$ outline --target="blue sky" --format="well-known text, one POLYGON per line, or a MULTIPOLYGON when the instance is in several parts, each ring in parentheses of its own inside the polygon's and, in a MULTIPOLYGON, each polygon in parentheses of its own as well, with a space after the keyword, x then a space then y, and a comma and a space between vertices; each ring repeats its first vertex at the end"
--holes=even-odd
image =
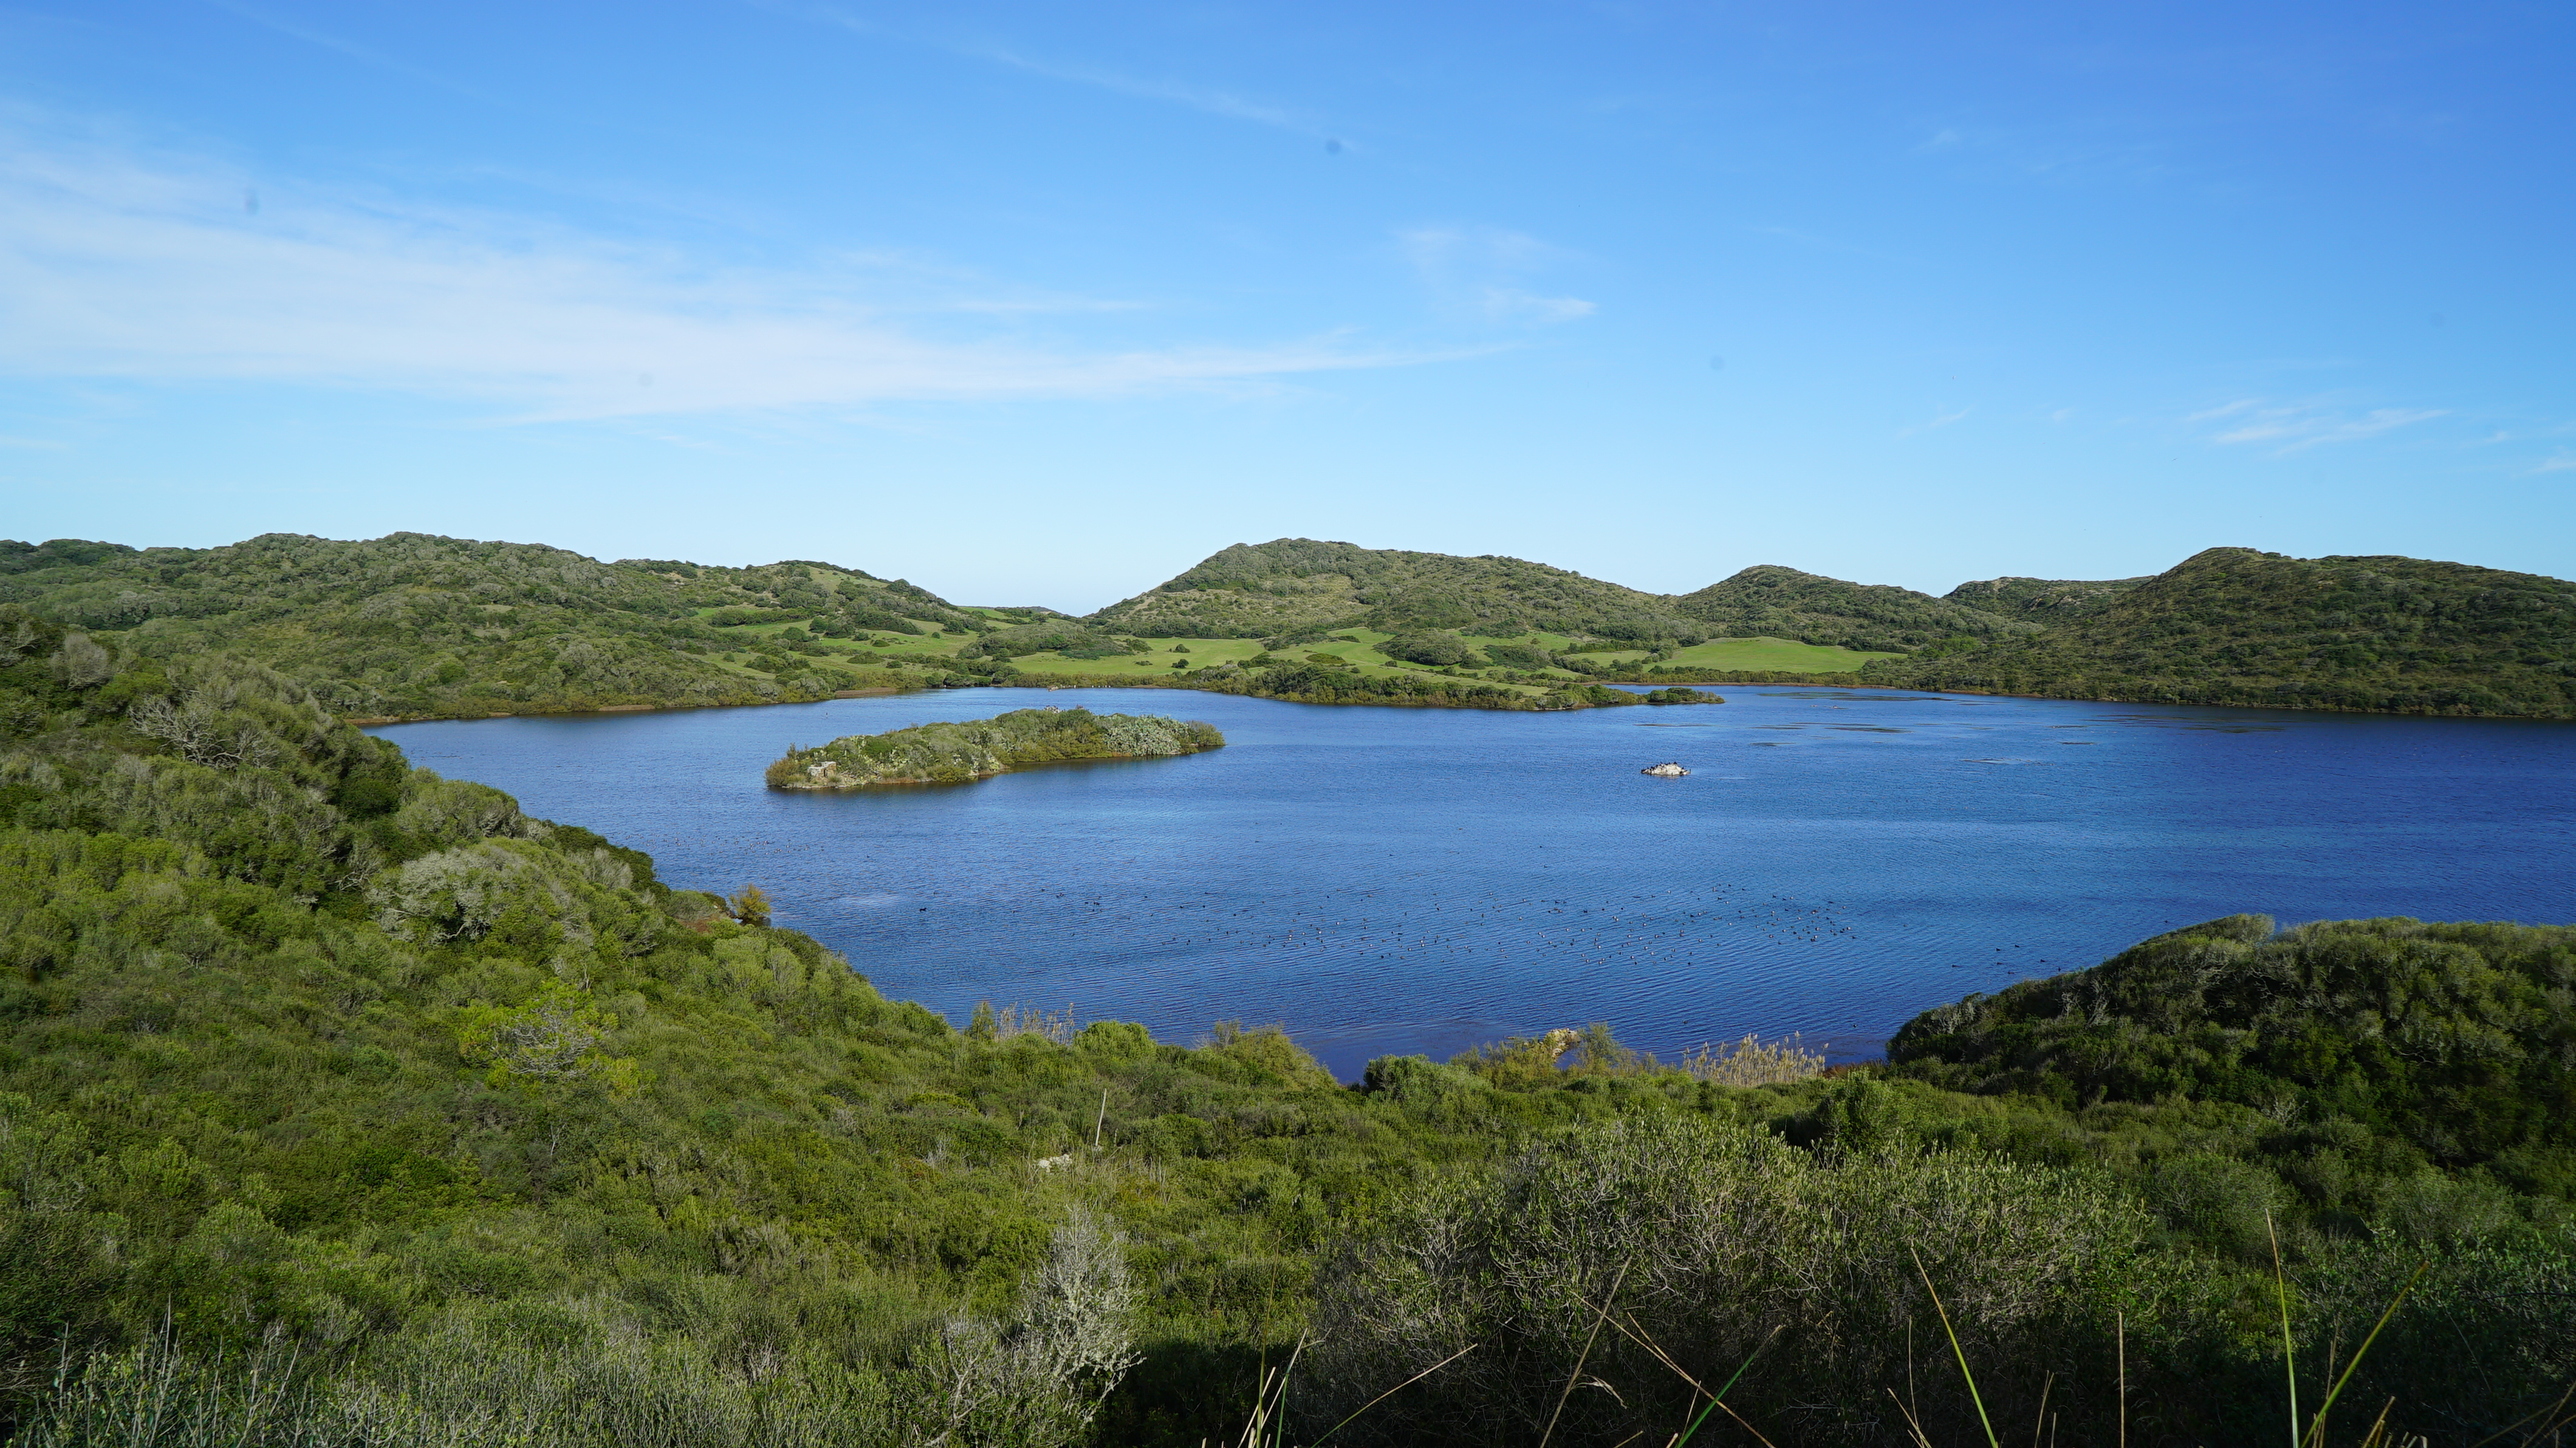
POLYGON ((838 560, 972 601, 1088 609, 1155 583, 1224 544, 1287 535, 1537 559, 1652 590, 1689 591, 1757 561, 1940 592, 1970 577, 2145 574, 2216 543, 2307 553, 2402 553, 2576 576, 2575 10, 2562 5, 1195 4, 1066 6, 681 3, 622 5, 31 2, 0 8, 0 535, 208 545, 271 530, 368 537, 398 528, 552 543, 603 556, 838 560))

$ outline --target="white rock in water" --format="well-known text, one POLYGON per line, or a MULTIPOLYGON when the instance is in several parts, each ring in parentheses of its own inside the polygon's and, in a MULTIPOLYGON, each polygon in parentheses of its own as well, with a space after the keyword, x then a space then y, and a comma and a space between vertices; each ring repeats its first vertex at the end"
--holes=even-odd
POLYGON ((1662 777, 1679 777, 1687 775, 1689 771, 1676 762, 1667 762, 1644 768, 1640 773, 1662 777))

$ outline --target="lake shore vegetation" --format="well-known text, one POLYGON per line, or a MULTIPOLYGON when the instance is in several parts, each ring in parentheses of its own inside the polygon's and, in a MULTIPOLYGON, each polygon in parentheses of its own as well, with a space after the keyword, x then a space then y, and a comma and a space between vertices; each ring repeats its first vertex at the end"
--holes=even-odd
POLYGON ((2068 1442, 2276 1442, 2290 1384, 2313 1406, 2391 1305, 2326 1440, 2545 1435, 2576 1367, 2576 1215, 2565 1132, 2576 946, 2564 928, 2224 919, 2150 940, 2101 967, 1927 1012, 1878 1066, 1827 1072, 1795 1045, 1737 1041, 1658 1063, 1596 1024, 1496 1043, 1447 1062, 1386 1056, 1343 1085, 1279 1029, 1221 1022, 1186 1046, 1125 1023, 1022 1008, 979 1009, 965 1027, 879 992, 856 963, 769 919, 755 886, 724 898, 660 881, 648 856, 409 763, 273 668, 212 654, 170 660, 57 628, 0 666, 0 1438, 17 1444, 1146 1445, 1236 1441, 1257 1404, 1284 1443, 1594 1445, 1676 1437, 1724 1386, 1726 1420, 1778 1445, 1971 1440, 1984 1421, 2052 1423, 2068 1442))

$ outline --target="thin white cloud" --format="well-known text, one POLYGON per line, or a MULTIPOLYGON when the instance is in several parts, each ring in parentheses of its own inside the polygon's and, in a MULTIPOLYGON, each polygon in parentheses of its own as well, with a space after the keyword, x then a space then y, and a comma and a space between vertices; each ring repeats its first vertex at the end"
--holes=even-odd
POLYGON ((1592 302, 1578 297, 1547 297, 1508 287, 1489 287, 1483 291, 1482 308, 1488 317, 1499 322, 1530 322, 1549 324, 1575 320, 1593 314, 1596 308, 1592 302))
POLYGON ((889 28, 830 5, 790 3, 786 0, 751 0, 765 9, 874 38, 900 38, 966 58, 998 65, 1056 81, 1103 90, 1132 98, 1175 104, 1213 115, 1288 130, 1318 139, 1332 139, 1315 122, 1287 110, 1222 90, 1179 82, 1141 78, 1099 67, 1033 57, 1007 46, 948 42, 917 35, 899 36, 889 28))
POLYGON ((520 218, 325 193, 263 181, 256 215, 245 206, 251 178, 204 159, 0 128, 0 372, 42 377, 319 383, 474 399, 521 417, 568 418, 850 406, 896 401, 1102 396, 1178 389, 1238 387, 1293 374, 1427 361, 1444 354, 1368 352, 1338 334, 1266 345, 1190 344, 1102 347, 1033 341, 998 330, 997 315, 1082 311, 1099 304, 960 282, 891 279, 882 257, 827 263, 803 270, 732 268, 680 250, 622 243, 520 218))
POLYGON ((2447 415, 2444 409, 2378 408, 2357 413, 2318 402, 2271 403, 2263 399, 2241 399, 2187 415, 2186 424, 2230 420, 2232 425, 2210 437, 2213 443, 2230 446, 2267 446, 2277 455, 2287 455, 2330 444, 2365 440, 2447 415))
POLYGON ((2531 475, 2535 475, 2566 471, 2576 471, 2576 454, 2559 453, 2543 461, 2529 471, 2531 475))
POLYGON ((1807 248, 1889 262, 1906 262, 1906 258, 1872 248, 1854 244, 1780 225, 1746 224, 1743 229, 1754 234, 1779 238, 1807 248))
POLYGON ((1923 424, 1909 426, 1899 429, 1896 435, 1901 438, 1915 435, 1949 426, 1961 421, 1970 415, 1972 408, 1961 408, 1955 411, 1938 414, 1933 420, 1923 424))
POLYGON ((1499 228, 1439 226, 1414 228, 1398 234, 1397 241, 1408 262, 1442 308, 1499 325, 1552 325, 1590 317, 1598 308, 1581 297, 1544 295, 1519 284, 1531 275, 1572 258, 1573 254, 1526 234, 1499 228))
POLYGON ((497 101, 450 78, 389 57, 377 51, 281 17, 237 0, 210 0, 213 5, 245 21, 312 46, 330 50, 354 60, 446 90, 487 105, 498 105, 497 101))
POLYGON ((967 53, 1031 74, 1134 98, 1172 103, 1225 118, 1242 120, 1322 138, 1324 132, 1286 111, 1225 92, 1173 82, 1140 79, 1097 68, 1040 60, 1005 49, 967 53))

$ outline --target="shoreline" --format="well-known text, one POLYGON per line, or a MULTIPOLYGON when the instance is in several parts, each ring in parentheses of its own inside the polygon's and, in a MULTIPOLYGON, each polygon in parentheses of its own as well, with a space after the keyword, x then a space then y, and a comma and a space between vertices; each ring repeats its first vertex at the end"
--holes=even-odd
MULTIPOLYGON (((852 689, 810 699, 703 703, 633 703, 570 708, 396 715, 336 716, 356 728, 376 728, 415 723, 527 717, 564 718, 603 714, 676 712, 817 703, 828 700, 984 689, 1147 689, 1225 694, 1326 707, 1365 707, 1487 709, 1496 712, 1576 712, 1569 710, 1516 710, 1478 703, 1422 699, 1316 700, 1219 689, 1165 677, 1132 678, 1106 674, 1074 674, 1035 683, 1033 675, 1009 682, 852 689)), ((2176 707, 2537 723, 2576 723, 2576 716, 2561 714, 2517 714, 2416 709, 2370 709, 2323 703, 2234 702, 2095 694, 2032 693, 1990 688, 1920 686, 1827 675, 1729 679, 1667 675, 1650 680, 1634 678, 1568 680, 1573 683, 1619 688, 1697 687, 1871 689, 1914 693, 2158 707, 2176 707)), ((1498 682, 1435 674, 1439 678, 1496 686, 1498 682)))

